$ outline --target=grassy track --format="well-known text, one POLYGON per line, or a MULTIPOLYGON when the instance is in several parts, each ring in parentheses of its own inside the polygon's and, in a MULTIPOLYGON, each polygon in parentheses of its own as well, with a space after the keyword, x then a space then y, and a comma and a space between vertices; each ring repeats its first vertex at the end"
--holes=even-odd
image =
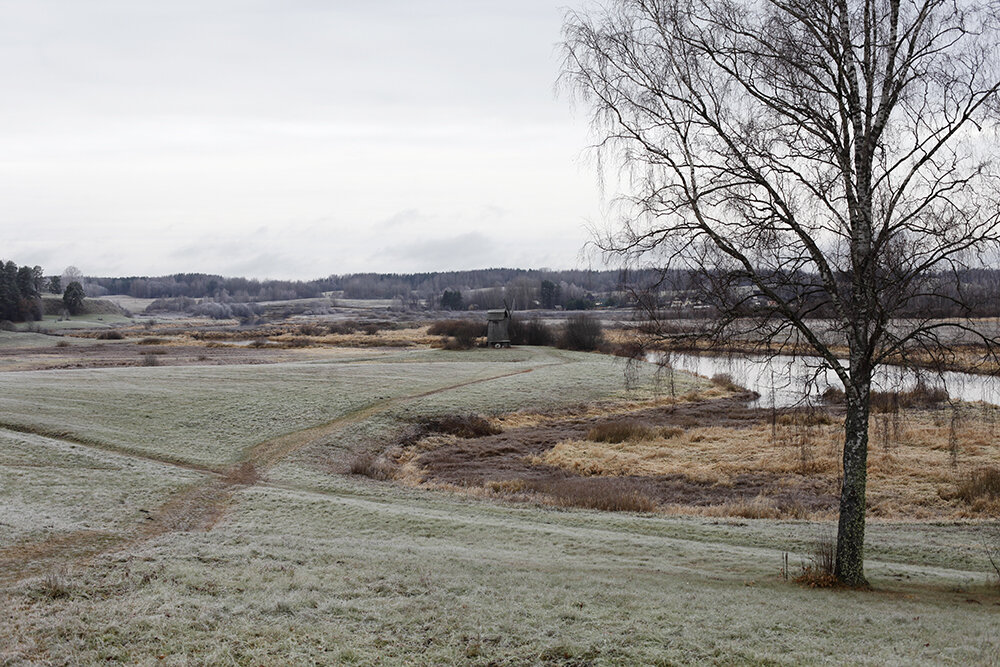
POLYGON ((622 369, 611 358, 573 353, 516 351, 461 353, 415 351, 361 360, 244 367, 166 368, 0 373, 0 408, 5 422, 21 429, 0 434, 0 664, 416 664, 811 664, 999 664, 1000 596, 985 583, 986 561, 977 543, 984 527, 971 524, 873 524, 868 569, 876 592, 809 590, 778 576, 785 551, 794 567, 806 559, 812 543, 831 527, 806 522, 738 521, 606 513, 494 503, 332 474, 348 455, 390 434, 404 418, 435 412, 500 412, 526 406, 550 408, 622 394, 622 369))

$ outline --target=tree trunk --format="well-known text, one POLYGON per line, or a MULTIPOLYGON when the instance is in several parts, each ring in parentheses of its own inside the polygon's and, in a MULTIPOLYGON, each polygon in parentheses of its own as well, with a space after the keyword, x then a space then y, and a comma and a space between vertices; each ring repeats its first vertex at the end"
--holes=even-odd
POLYGON ((848 392, 843 459, 843 480, 841 493, 836 556, 835 576, 844 585, 855 587, 868 587, 864 572, 864 547, 866 504, 866 485, 870 399, 870 379, 866 379, 855 386, 855 392, 848 392))

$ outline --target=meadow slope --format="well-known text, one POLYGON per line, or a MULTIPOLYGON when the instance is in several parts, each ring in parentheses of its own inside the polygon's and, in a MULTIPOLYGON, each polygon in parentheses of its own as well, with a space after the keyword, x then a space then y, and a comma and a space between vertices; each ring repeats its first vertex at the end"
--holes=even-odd
MULTIPOLYGON (((0 373, 0 664, 577 664, 1000 664, 1000 596, 988 580, 982 537, 995 526, 972 522, 871 524, 868 569, 875 591, 812 590, 780 576, 785 552, 795 570, 808 561, 814 543, 832 533, 830 524, 801 521, 740 520, 558 509, 379 482, 344 474, 357 452, 377 447, 413 418, 434 414, 538 410, 627 397, 621 363, 611 357, 540 349, 451 353, 437 350, 365 351, 305 362, 242 366, 122 368, 0 373)), ((654 394, 654 380, 648 368, 634 397, 654 394)))

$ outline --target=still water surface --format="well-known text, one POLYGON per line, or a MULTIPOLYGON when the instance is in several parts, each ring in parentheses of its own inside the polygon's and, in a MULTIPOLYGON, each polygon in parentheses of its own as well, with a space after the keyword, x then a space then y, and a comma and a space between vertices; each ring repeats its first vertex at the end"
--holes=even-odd
MULTIPOLYGON (((748 355, 735 355, 731 356, 670 353, 669 362, 672 367, 707 377, 724 374, 731 376, 734 382, 759 394, 760 398, 750 403, 750 407, 786 407, 810 403, 817 404, 823 392, 829 387, 844 388, 836 374, 822 367, 817 358, 807 357, 748 355)), ((911 389, 919 380, 932 387, 945 387, 952 398, 968 401, 981 401, 1000 406, 1000 382, 994 377, 955 372, 935 373, 929 371, 909 370, 894 366, 882 366, 874 379, 875 389, 882 391, 911 389)), ((656 361, 656 353, 649 360, 656 361)))

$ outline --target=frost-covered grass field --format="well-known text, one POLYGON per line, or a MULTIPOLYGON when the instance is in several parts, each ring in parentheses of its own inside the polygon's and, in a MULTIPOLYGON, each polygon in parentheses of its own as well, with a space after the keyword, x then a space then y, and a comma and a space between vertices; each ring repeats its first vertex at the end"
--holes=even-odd
MULTIPOLYGON (((365 352, 320 361, 248 366, 122 368, 0 373, 0 592, 0 664, 678 664, 1000 664, 1000 593, 988 582, 982 523, 875 523, 870 526, 868 571, 875 591, 810 590, 780 576, 785 552, 794 574, 833 526, 801 521, 731 520, 557 509, 412 488, 342 474, 351 455, 387 437, 407 418, 434 413, 499 413, 626 397, 621 362, 606 356, 541 350, 365 352), (203 512, 215 504, 203 526, 191 528, 176 511, 203 512), (257 468, 235 476, 243 461, 257 468)), ((640 378, 640 397, 653 392, 649 375, 640 378)))

